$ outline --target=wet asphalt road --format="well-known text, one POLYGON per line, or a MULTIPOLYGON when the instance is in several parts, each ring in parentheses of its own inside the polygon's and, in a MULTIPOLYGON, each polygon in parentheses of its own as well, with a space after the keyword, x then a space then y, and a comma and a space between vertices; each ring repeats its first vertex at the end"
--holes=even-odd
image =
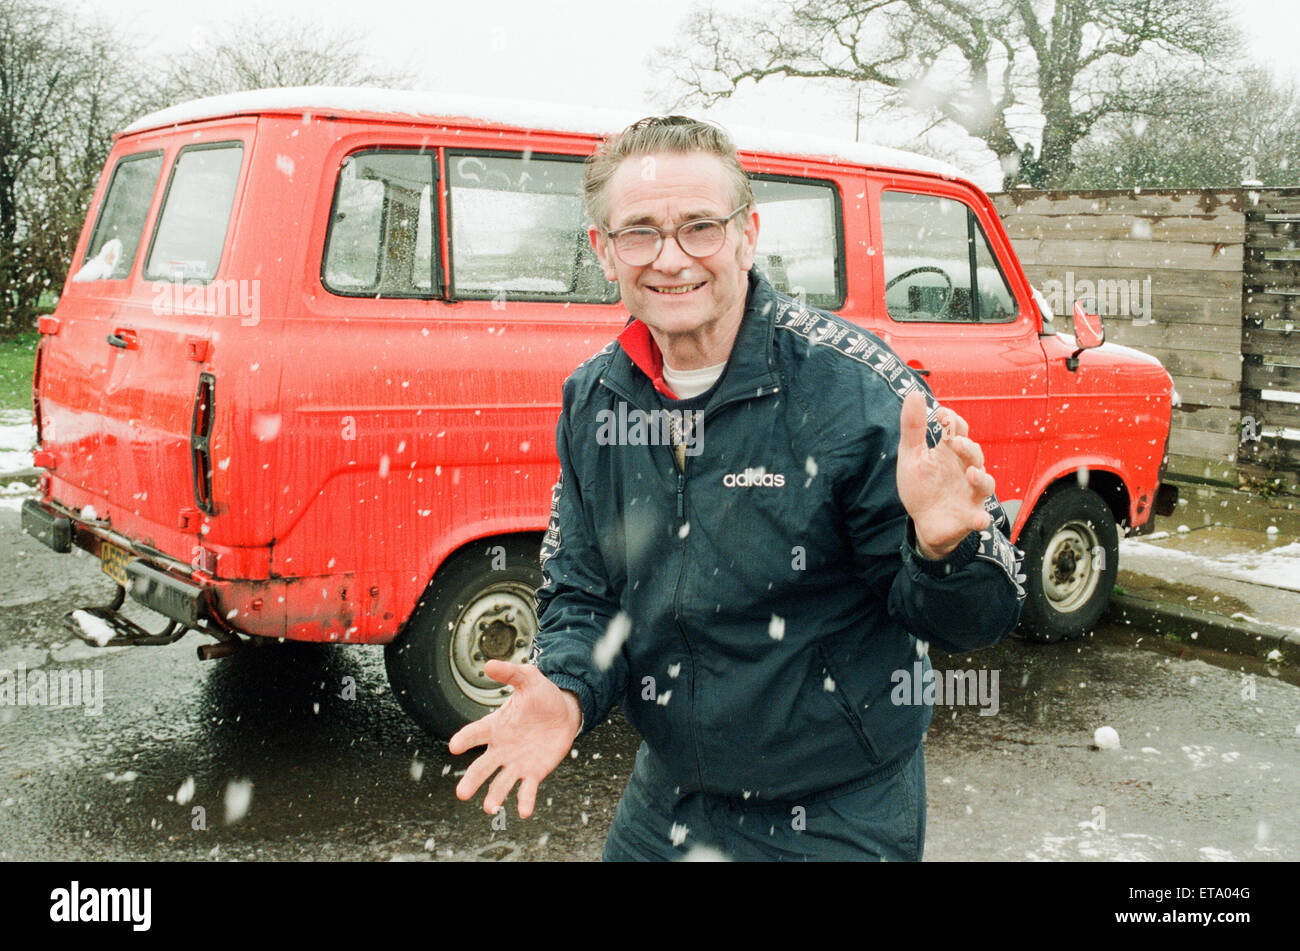
MULTIPOLYGON (((588 860, 597 858, 638 742, 621 715, 578 742, 576 754, 543 784, 535 817, 491 816, 453 796, 457 775, 469 763, 417 731, 387 691, 381 648, 336 648, 270 644, 221 661, 199 662, 193 649, 208 640, 192 634, 168 647, 96 651, 62 632, 58 618, 72 608, 106 601, 113 587, 89 556, 57 556, 19 532, 17 512, 0 511, 0 670, 103 671, 103 713, 88 716, 85 709, 0 705, 0 859, 195 860, 588 860), (244 818, 227 825, 224 800, 232 782, 252 792, 244 818)), ((977 706, 938 708, 926 744, 928 791, 927 860, 1295 860, 1300 857, 1300 685, 1296 671, 1166 643, 1148 633, 1107 626, 1085 641, 1045 647, 1012 640, 968 657, 931 653, 935 668, 986 668, 999 671, 999 712, 982 717, 977 706), (1094 729, 1106 724, 1118 731, 1120 749, 1092 749, 1094 729)), ((157 619, 138 609, 127 613, 156 627, 157 619)))

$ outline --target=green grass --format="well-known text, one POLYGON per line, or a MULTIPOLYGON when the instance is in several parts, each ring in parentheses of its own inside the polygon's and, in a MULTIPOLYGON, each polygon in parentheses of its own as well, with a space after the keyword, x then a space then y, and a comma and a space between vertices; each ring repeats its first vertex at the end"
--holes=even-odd
POLYGON ((31 392, 36 352, 39 335, 36 331, 27 331, 15 337, 0 341, 0 410, 32 410, 31 392))

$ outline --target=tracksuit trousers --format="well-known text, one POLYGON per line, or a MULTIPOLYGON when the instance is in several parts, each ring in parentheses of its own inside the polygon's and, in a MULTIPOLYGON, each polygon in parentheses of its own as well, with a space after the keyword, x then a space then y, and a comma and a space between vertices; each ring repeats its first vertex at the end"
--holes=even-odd
POLYGON ((604 861, 666 861, 686 859, 757 861, 921 861, 924 845, 926 804, 923 746, 862 783, 850 783, 806 798, 779 803, 725 798, 699 793, 679 794, 672 788, 661 788, 648 765, 648 749, 643 741, 625 791, 617 807, 604 847, 604 861))

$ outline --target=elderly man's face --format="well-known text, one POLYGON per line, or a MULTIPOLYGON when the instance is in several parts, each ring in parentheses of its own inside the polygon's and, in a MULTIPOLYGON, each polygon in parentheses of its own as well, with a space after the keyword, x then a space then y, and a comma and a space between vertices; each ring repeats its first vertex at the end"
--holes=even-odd
MULTIPOLYGON (((604 233, 593 229, 591 236, 608 280, 618 280, 623 302, 630 312, 655 330, 669 335, 708 332, 710 325, 741 313, 747 292, 747 273, 753 262, 758 230, 757 212, 751 211, 736 216, 727 224, 725 244, 716 252, 702 259, 688 256, 675 240, 666 237, 657 259, 644 266, 629 266, 618 257, 604 233)), ((725 166, 715 154, 700 152, 687 154, 669 153, 624 159, 607 184, 609 231, 644 223, 668 231, 693 218, 722 218, 735 210, 725 166)))

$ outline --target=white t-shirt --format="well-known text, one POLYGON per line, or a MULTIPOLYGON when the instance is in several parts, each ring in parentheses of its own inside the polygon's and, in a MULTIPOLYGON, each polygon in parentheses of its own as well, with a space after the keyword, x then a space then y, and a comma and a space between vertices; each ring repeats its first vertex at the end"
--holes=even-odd
POLYGON ((675 370, 668 366, 666 362, 662 365, 663 379, 680 399, 688 399, 706 392, 720 377, 726 366, 726 361, 713 366, 691 370, 675 370))

